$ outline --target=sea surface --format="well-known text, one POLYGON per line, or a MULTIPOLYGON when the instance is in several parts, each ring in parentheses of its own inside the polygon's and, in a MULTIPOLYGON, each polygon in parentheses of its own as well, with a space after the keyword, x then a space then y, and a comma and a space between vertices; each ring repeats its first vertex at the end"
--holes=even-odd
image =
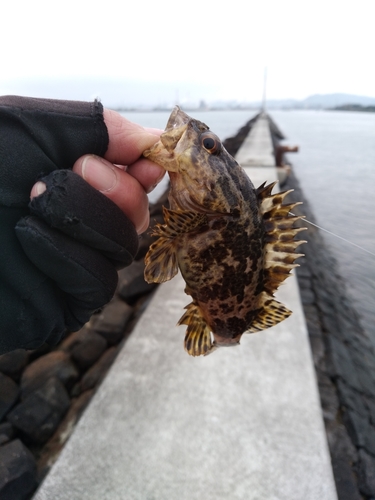
MULTIPOLYGON (((299 153, 289 154, 288 158, 293 165, 297 177, 315 215, 316 223, 328 230, 370 251, 375 254, 375 113, 369 113, 334 111, 286 111, 279 110, 268 112, 287 138, 283 143, 290 145, 299 145, 299 153)), ((340 273, 346 282, 348 296, 352 299, 354 307, 358 313, 363 327, 367 332, 375 345, 375 256, 368 253, 327 233, 323 233, 323 237, 338 263, 340 273)), ((189 113, 194 117, 204 122, 222 139, 232 136, 257 112, 245 111, 208 111, 189 113)), ((123 114, 130 120, 148 127, 165 128, 169 112, 137 113, 133 112, 123 114)))

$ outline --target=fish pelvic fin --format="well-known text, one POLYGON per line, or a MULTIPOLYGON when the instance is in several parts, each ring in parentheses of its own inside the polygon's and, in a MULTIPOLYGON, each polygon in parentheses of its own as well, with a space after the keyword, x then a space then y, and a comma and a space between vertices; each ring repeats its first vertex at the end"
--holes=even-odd
POLYGON ((210 328, 207 324, 202 315, 198 305, 194 301, 185 307, 186 311, 179 321, 177 325, 187 325, 187 328, 184 343, 185 349, 189 355, 194 356, 207 355, 211 350, 213 345, 211 337, 210 328))
POLYGON ((292 216, 288 214, 293 208, 302 203, 283 204, 284 199, 292 190, 274 194, 271 194, 272 189, 277 183, 275 182, 268 185, 264 182, 257 190, 257 194, 260 211, 262 215, 265 226, 265 244, 264 267, 264 289, 268 294, 272 296, 279 286, 290 274, 293 269, 299 266, 294 261, 305 254, 295 252, 298 246, 307 242, 304 240, 294 240, 295 236, 306 228, 293 226, 297 221, 304 218, 304 216, 292 216))
POLYGON ((152 236, 157 236, 159 237, 150 247, 145 259, 145 270, 144 274, 145 280, 149 283, 161 283, 170 280, 177 274, 178 270, 177 251, 178 239, 182 234, 190 232, 207 223, 207 216, 203 214, 186 211, 174 211, 163 207, 164 224, 157 224, 152 232, 152 236))
POLYGON ((269 295, 265 292, 262 292, 261 297, 261 306, 258 310, 255 316, 248 327, 247 331, 244 333, 253 333, 264 330, 276 325, 282 321, 288 318, 292 313, 289 309, 269 295))

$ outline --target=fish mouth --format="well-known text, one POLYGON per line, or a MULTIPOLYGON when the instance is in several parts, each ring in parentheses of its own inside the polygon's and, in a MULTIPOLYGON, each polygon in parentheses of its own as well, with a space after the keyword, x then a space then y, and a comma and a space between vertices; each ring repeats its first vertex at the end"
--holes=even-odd
POLYGON ((188 115, 179 108, 179 106, 175 106, 170 116, 165 130, 167 131, 176 128, 180 127, 184 125, 187 125, 191 119, 188 115))
POLYGON ((205 357, 206 356, 217 350, 218 348, 225 347, 235 347, 240 345, 240 339, 242 335, 242 334, 239 335, 234 338, 229 338, 221 337, 216 334, 214 334, 214 340, 211 345, 210 349, 205 353, 205 357))

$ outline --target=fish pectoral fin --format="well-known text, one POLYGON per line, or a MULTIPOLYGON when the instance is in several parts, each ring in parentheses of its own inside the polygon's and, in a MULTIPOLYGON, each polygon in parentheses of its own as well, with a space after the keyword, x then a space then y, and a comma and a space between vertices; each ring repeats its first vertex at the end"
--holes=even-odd
POLYGON ((206 355, 212 349, 212 342, 210 329, 203 317, 197 304, 193 302, 186 307, 186 311, 179 321, 177 325, 188 325, 186 332, 184 344, 185 348, 189 355, 194 356, 206 355))
POLYGON ((151 245, 148 252, 145 257, 145 265, 144 278, 149 283, 162 283, 171 279, 178 273, 178 266, 174 240, 166 237, 162 236, 151 245))
POLYGON ((163 207, 163 213, 165 222, 165 226, 162 226, 167 233, 169 237, 175 237, 179 235, 188 233, 208 223, 207 216, 205 214, 192 211, 175 210, 171 210, 163 207))
POLYGON ((188 233, 201 226, 207 223, 207 216, 201 213, 186 211, 174 211, 163 207, 163 213, 165 224, 157 224, 153 230, 152 235, 159 237, 150 247, 145 259, 145 270, 144 274, 145 280, 149 283, 161 283, 171 279, 178 273, 178 265, 176 252, 177 238, 183 234, 188 233))
POLYGON ((248 327, 246 333, 254 333, 271 327, 276 325, 290 316, 292 312, 282 304, 276 300, 269 296, 263 293, 264 297, 265 295, 262 307, 258 311, 257 315, 253 319, 248 327))

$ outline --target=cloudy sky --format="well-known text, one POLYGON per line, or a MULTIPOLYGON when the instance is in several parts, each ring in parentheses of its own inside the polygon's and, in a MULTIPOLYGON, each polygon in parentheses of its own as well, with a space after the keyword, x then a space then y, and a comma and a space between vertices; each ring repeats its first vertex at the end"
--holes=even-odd
POLYGON ((304 98, 312 94, 343 92, 375 97, 375 73, 374 60, 375 38, 373 24, 375 5, 373 0, 322 1, 212 0, 115 0, 66 0, 59 2, 40 0, 9 1, 2 6, 0 38, 1 52, 0 92, 60 98, 85 99, 100 97, 106 106, 181 101, 203 99, 210 101, 221 99, 252 101, 262 99, 263 69, 267 66, 267 98, 304 98))

